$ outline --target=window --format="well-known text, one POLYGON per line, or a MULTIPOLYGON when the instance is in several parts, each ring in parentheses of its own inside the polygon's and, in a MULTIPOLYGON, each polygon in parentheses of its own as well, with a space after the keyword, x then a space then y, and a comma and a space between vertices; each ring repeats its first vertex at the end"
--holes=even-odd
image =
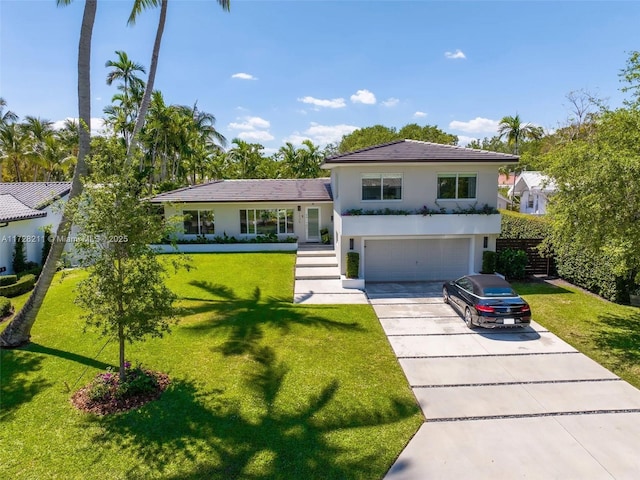
POLYGON ((240 209, 240 234, 255 235, 280 234, 294 233, 293 224, 293 209, 240 209))
POLYGON ((527 206, 528 208, 533 209, 534 207, 534 196, 533 194, 529 192, 528 195, 527 206))
POLYGON ((212 234, 214 233, 214 212, 209 210, 190 210, 186 211, 183 211, 184 221, 183 219, 184 231, 185 234, 193 234, 197 235, 212 234))
POLYGON ((458 173, 451 174, 442 174, 438 175, 438 199, 476 199, 476 184, 477 178, 476 174, 458 173))
POLYGON ((385 200, 402 200, 402 174, 364 174, 362 177, 362 200, 366 201, 385 200))

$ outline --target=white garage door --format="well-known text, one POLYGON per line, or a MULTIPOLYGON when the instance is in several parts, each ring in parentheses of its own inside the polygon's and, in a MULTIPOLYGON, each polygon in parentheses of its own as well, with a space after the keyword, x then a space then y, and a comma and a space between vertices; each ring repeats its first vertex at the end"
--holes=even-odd
POLYGON ((468 273, 469 257, 469 239, 417 239, 413 240, 365 240, 365 281, 407 281, 448 280, 455 279, 468 273))

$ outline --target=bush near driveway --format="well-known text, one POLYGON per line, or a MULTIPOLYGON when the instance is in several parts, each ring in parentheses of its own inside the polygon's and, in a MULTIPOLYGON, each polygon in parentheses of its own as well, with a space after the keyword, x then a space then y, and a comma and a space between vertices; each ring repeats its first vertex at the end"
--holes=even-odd
MULTIPOLYGON (((99 478, 227 479, 238 478, 325 478, 366 479, 381 478, 424 420, 370 305, 327 305, 309 306, 292 304, 295 255, 290 253, 266 253, 258 254, 193 254, 194 271, 175 274, 168 284, 179 295, 183 313, 181 321, 167 337, 129 346, 128 358, 151 369, 169 373, 172 383, 159 399, 138 410, 107 417, 79 413, 70 404, 71 393, 117 362, 117 346, 110 343, 97 355, 105 343, 92 333, 84 334, 79 309, 72 302, 74 286, 85 274, 78 270, 69 271, 63 281, 54 281, 33 330, 32 342, 27 348, 1 351, 2 411, 0 415, 0 443, 4 452, 0 468, 1 478, 99 478)), ((15 298, 16 309, 24 302, 25 296, 15 298)))

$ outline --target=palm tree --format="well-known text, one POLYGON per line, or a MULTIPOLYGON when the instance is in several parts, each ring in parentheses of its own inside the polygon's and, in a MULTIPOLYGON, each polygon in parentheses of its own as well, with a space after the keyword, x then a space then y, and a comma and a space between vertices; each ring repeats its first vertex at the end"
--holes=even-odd
MULTIPOLYGON (((136 18, 143 10, 160 5, 160 15, 154 43, 148 77, 142 101, 139 110, 132 136, 132 140, 128 148, 127 155, 129 163, 137 146, 137 137, 140 132, 145 121, 145 117, 150 103, 154 85, 160 48, 165 25, 168 0, 134 0, 134 4, 128 22, 131 25, 135 24, 136 18)), ((230 11, 230 0, 216 0, 219 5, 226 11, 230 11)))
POLYGON ((53 127, 53 122, 39 118, 40 117, 26 116, 23 126, 24 130, 30 141, 30 154, 33 164, 33 181, 37 181, 39 168, 45 166, 44 153, 46 140, 53 137, 54 132, 53 127))
POLYGON ((19 182, 23 181, 22 175, 24 158, 28 155, 27 137, 21 125, 16 123, 8 123, 0 126, 0 158, 2 162, 6 161, 12 165, 15 173, 14 174, 15 181, 19 182))
POLYGON ((522 140, 531 139, 539 139, 542 135, 542 129, 529 123, 522 123, 518 113, 514 116, 506 116, 502 118, 498 127, 498 133, 500 139, 506 138, 508 144, 513 146, 513 153, 518 156, 519 153, 519 147, 522 140))
MULTIPOLYGON (((89 153, 91 136, 90 131, 91 107, 90 70, 91 50, 91 41, 97 6, 97 0, 85 0, 78 50, 78 89, 79 127, 78 131, 79 143, 77 162, 74 172, 69 200, 76 197, 82 192, 82 180, 87 174, 86 157, 89 153)), ((72 224, 72 220, 65 210, 41 274, 35 287, 24 306, 0 335, 0 347, 16 347, 29 342, 30 332, 46 294, 51 284, 66 243, 66 239, 72 224)), ((57 0, 57 5, 68 5, 73 0, 57 0)))
MULTIPOLYGON (((0 127, 7 124, 12 123, 18 120, 18 115, 14 113, 14 112, 10 110, 4 111, 4 109, 7 105, 7 104, 4 98, 0 97, 0 127)), ((3 175, 2 174, 2 159, 0 156, 0 182, 2 182, 3 175)))

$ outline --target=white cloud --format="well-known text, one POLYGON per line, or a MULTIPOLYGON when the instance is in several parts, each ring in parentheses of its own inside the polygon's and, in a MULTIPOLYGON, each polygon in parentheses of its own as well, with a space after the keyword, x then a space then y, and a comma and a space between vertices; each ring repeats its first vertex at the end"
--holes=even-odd
POLYGON ((416 118, 422 118, 427 116, 427 113, 420 111, 416 111, 413 116, 416 118))
POLYGON ((399 99, 394 97, 391 97, 386 100, 382 102, 381 102, 383 106, 388 107, 393 107, 399 104, 399 99))
POLYGON ((454 52, 448 52, 450 51, 445 52, 445 57, 449 59, 466 59, 466 55, 459 49, 455 49, 457 50, 454 52))
POLYGON ((468 133, 496 133, 498 128, 499 123, 497 120, 493 120, 481 117, 475 117, 477 118, 465 122, 456 120, 449 123, 449 128, 462 131, 468 133))
POLYGON ((319 99, 309 96, 305 96, 297 100, 303 103, 310 104, 320 107, 333 108, 342 108, 346 106, 344 98, 326 99, 319 99))
MULTIPOLYGON (((105 129, 105 120, 102 118, 91 118, 91 134, 95 136, 101 134, 105 129)), ((68 117, 63 120, 54 121, 52 127, 55 130, 59 130, 63 128, 67 120, 71 120, 77 122, 78 118, 68 117)))
POLYGON ((463 135, 458 135, 458 144, 461 146, 466 146, 473 141, 477 140, 477 138, 463 135))
POLYGON ((266 130, 255 130, 251 131, 244 131, 238 134, 238 137, 244 140, 259 141, 257 142, 265 141, 269 141, 274 139, 275 137, 266 130))
POLYGON ((266 120, 259 117, 244 117, 242 122, 233 122, 228 125, 228 128, 234 130, 241 130, 252 131, 258 129, 266 129, 270 128, 270 122, 266 120))
POLYGON ((247 73, 240 72, 232 75, 231 78, 239 79, 244 80, 257 80, 257 77, 247 73))
POLYGON ((295 145, 300 145, 304 139, 309 139, 315 144, 323 146, 329 143, 339 142, 342 138, 342 136, 351 133, 360 127, 345 124, 331 125, 322 125, 315 123, 311 123, 309 128, 302 132, 296 132, 282 140, 286 142, 290 142, 295 145))
POLYGON ((350 100, 354 103, 360 103, 370 105, 376 104, 376 97, 371 91, 364 89, 361 90, 358 90, 355 94, 351 95, 350 100))

